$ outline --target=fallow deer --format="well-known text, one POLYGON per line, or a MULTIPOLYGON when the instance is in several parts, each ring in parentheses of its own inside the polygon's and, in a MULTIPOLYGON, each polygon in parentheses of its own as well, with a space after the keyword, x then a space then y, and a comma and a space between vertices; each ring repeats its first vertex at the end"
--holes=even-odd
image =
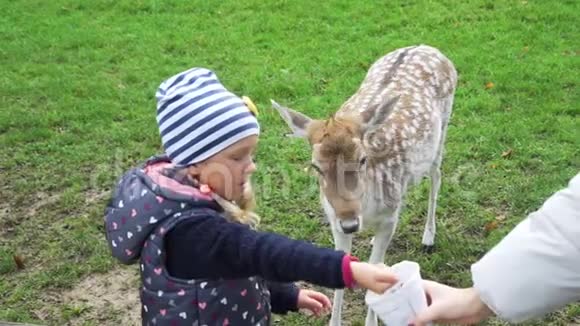
MULTIPOLYGON (((295 136, 305 138, 309 141, 312 152, 312 166, 318 173, 321 203, 330 223, 336 249, 351 252, 353 234, 364 227, 375 231, 369 263, 383 263, 387 249, 397 226, 405 194, 409 186, 418 183, 424 176, 430 176, 431 182, 428 210, 422 244, 429 247, 433 246, 436 230, 435 213, 438 193, 441 182, 441 164, 447 128, 451 113, 457 81, 457 73, 451 61, 438 50, 430 46, 418 45, 399 49, 387 54, 372 65, 360 87, 330 118, 323 120, 312 119, 303 114, 272 102, 295 136)), ((333 308, 330 326, 341 326, 341 308, 344 294, 343 290, 336 290, 334 297, 333 308)), ((374 313, 368 310, 365 325, 377 325, 377 319, 374 313)))

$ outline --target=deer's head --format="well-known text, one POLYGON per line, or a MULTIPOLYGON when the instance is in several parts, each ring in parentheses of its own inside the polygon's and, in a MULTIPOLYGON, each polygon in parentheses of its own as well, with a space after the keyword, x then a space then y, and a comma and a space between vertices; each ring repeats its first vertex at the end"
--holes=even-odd
POLYGON ((282 106, 272 101, 273 106, 280 114, 292 131, 292 136, 308 139, 312 152, 311 167, 317 172, 322 202, 326 209, 332 209, 337 220, 338 229, 345 233, 352 233, 359 230, 362 219, 362 204, 364 191, 367 181, 367 165, 371 164, 376 155, 371 155, 363 139, 365 132, 376 123, 377 119, 382 119, 393 106, 396 99, 380 106, 370 115, 331 117, 323 120, 312 119, 303 114, 282 106))

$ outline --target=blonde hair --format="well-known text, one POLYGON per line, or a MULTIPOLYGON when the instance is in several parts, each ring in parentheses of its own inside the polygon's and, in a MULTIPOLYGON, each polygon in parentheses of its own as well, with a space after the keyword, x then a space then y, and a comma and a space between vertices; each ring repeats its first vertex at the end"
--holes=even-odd
POLYGON ((212 196, 217 203, 224 209, 226 216, 230 221, 248 225, 253 229, 256 229, 260 221, 260 216, 254 212, 256 206, 255 197, 251 183, 249 181, 244 184, 242 198, 238 204, 227 200, 215 193, 212 193, 212 196))
MULTIPOLYGON (((226 217, 229 221, 249 225, 252 229, 256 229, 260 222, 260 216, 254 212, 256 205, 254 192, 250 181, 249 180, 244 184, 244 188, 242 194, 242 199, 237 203, 229 201, 214 192, 211 193, 212 198, 224 209, 226 217)), ((199 187, 199 181, 194 177, 188 173, 188 167, 177 166, 179 167, 168 168, 164 170, 164 174, 169 177, 189 183, 194 187, 199 187)))

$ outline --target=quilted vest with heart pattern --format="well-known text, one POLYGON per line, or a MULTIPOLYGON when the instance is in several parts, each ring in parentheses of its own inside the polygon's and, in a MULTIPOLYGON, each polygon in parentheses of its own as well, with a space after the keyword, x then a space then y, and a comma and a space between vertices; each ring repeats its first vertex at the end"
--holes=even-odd
POLYGON ((184 186, 158 172, 171 163, 166 156, 158 156, 150 159, 140 167, 132 169, 122 176, 105 211, 105 223, 106 237, 113 256, 126 265, 139 261, 141 277, 142 324, 150 326, 162 326, 269 325, 271 312, 270 294, 263 279, 256 277, 232 280, 214 279, 195 279, 189 280, 172 277, 165 267, 165 252, 164 239, 168 232, 181 221, 202 215, 217 218, 224 218, 218 210, 219 206, 208 196, 191 187, 184 186))
POLYGON ((153 233, 145 243, 141 258, 141 274, 143 285, 141 292, 143 325, 155 326, 200 325, 269 325, 270 309, 270 295, 265 283, 262 279, 255 277, 237 280, 215 280, 203 279, 185 280, 175 278, 169 275, 164 267, 164 235, 183 218, 195 218, 195 214, 207 214, 207 212, 200 212, 188 211, 183 213, 176 213, 174 217, 165 222, 153 233))

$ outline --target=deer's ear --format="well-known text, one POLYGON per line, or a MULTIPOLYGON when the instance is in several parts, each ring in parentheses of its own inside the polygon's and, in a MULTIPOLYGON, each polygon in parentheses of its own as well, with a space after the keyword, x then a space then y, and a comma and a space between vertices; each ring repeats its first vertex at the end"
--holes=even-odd
POLYGON ((293 137, 307 138, 307 130, 309 125, 313 120, 307 116, 303 114, 286 107, 282 106, 273 100, 271 100, 273 108, 276 109, 292 131, 293 133, 288 136, 295 136, 293 137))

